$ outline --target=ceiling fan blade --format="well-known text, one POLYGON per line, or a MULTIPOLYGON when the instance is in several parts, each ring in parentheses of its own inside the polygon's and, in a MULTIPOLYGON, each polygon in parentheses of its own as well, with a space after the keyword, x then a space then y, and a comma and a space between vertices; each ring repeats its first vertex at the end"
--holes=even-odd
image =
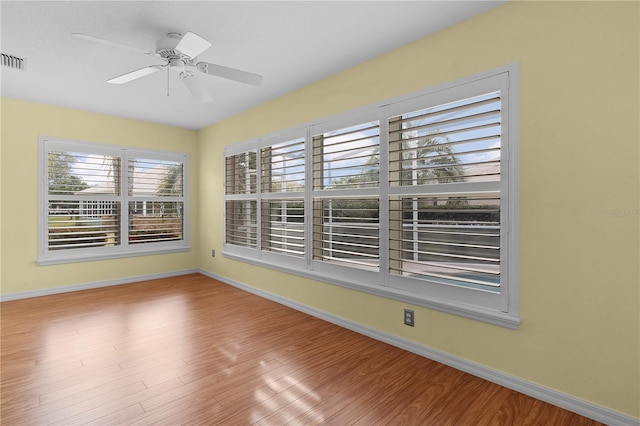
POLYGON ((179 76, 185 85, 189 90, 195 99, 200 103, 208 103, 213 101, 213 100, 210 94, 202 84, 194 75, 184 73, 179 76))
POLYGON ((191 32, 187 32, 178 44, 175 49, 187 56, 191 58, 194 58, 207 49, 211 46, 210 42, 195 34, 191 32))
POLYGON ((199 62, 196 66, 198 70, 204 73, 232 80, 254 86, 261 86, 263 82, 263 77, 260 75, 247 72, 236 69, 214 64, 203 62, 199 62))
POLYGON ((130 50, 132 51, 149 55, 157 55, 154 53, 140 48, 119 43, 93 36, 85 34, 79 33, 72 33, 72 36, 86 40, 95 42, 119 48, 130 50))
POLYGON ((111 79, 106 82, 113 84, 121 84, 126 83, 131 81, 154 73, 160 70, 167 65, 155 65, 133 71, 128 73, 111 79))

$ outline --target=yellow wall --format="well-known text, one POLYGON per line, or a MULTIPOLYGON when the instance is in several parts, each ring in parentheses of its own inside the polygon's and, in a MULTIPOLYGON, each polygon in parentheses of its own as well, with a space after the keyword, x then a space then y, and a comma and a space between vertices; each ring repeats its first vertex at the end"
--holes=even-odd
MULTIPOLYGON (((192 224, 196 224, 198 215, 197 154, 197 132, 183 129, 33 103, 2 98, 1 120, 2 228, 2 252, 1 287, 3 295, 59 287, 67 285, 91 283, 195 268, 195 255, 191 252, 154 256, 144 256, 122 259, 47 266, 38 266, 36 262, 38 251, 38 151, 39 136, 180 152, 190 154, 191 206, 190 218, 192 224)), ((190 237, 192 247, 198 247, 198 234, 192 225, 190 237)))
POLYGON ((635 417, 640 417, 639 362, 639 174, 639 2, 522 2, 508 3, 479 16, 210 127, 200 132, 201 245, 197 264, 206 270, 417 342, 635 417), (520 257, 521 327, 514 331, 414 306, 416 328, 402 326, 402 303, 225 259, 209 257, 210 248, 223 248, 222 201, 223 146, 389 98, 450 81, 518 61, 521 67, 520 140, 520 257))
POLYGON ((639 219, 639 53, 639 2, 520 2, 508 4, 198 132, 2 98, 1 111, 1 294, 31 291, 198 267, 419 343, 635 417, 640 417, 639 219), (222 249, 223 146, 518 61, 521 67, 520 140, 521 166, 520 207, 520 310, 523 324, 515 331, 414 306, 416 327, 404 327, 401 322, 403 304, 398 302, 209 255, 211 248, 222 249), (38 139, 39 135, 185 152, 191 155, 191 252, 41 267, 37 266, 38 139))

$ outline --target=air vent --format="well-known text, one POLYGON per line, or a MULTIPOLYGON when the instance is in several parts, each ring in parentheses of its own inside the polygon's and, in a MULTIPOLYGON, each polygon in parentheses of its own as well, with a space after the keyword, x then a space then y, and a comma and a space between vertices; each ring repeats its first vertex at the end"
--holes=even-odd
POLYGON ((26 64, 26 59, 22 58, 9 54, 1 53, 1 64, 3 67, 7 67, 19 70, 25 70, 26 64))

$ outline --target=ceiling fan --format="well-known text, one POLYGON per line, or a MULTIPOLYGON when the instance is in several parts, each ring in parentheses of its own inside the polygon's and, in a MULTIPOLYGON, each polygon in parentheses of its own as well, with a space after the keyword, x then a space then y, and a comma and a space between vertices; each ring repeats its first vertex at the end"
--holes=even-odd
POLYGON ((219 65, 198 61, 198 56, 211 46, 210 42, 192 32, 188 32, 184 35, 172 32, 157 41, 155 52, 81 33, 75 33, 71 35, 86 40, 141 53, 161 59, 165 63, 160 65, 151 65, 110 79, 106 82, 113 84, 123 84, 152 74, 167 68, 168 76, 171 71, 179 73, 179 77, 197 101, 201 103, 207 103, 213 100, 209 92, 195 76, 199 73, 221 77, 254 86, 260 86, 264 80, 262 76, 244 71, 219 65))

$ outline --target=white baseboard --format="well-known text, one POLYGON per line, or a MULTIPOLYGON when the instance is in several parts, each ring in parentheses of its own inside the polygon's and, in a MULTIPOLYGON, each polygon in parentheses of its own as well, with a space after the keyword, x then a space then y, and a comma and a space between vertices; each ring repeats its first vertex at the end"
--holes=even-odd
POLYGON ((562 408, 611 426, 640 426, 640 419, 635 418, 554 390, 505 373, 405 339, 369 327, 315 308, 300 303, 205 270, 197 270, 201 274, 259 296, 359 333, 433 360, 492 382, 562 408))
POLYGON ((23 292, 12 293, 4 295, 0 295, 0 302, 50 295, 78 291, 97 288, 131 283, 149 280, 166 278, 195 273, 200 273, 199 269, 183 270, 129 277, 117 279, 100 281, 88 283, 43 289, 23 292))

